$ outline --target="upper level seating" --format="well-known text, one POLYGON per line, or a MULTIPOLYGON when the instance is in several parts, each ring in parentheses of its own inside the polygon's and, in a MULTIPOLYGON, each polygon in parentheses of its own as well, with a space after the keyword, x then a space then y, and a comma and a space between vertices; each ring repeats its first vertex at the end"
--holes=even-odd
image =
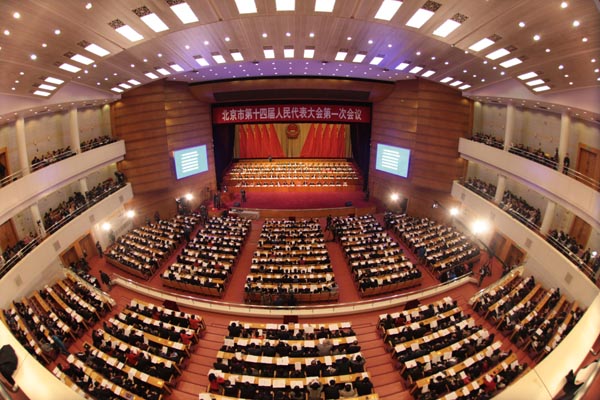
POLYGON ((137 228, 118 238, 116 242, 105 252, 108 262, 136 276, 148 279, 154 274, 161 264, 184 239, 186 232, 190 232, 198 222, 198 218, 194 216, 183 217, 179 216, 168 220, 162 220, 137 228))
POLYGON ((593 251, 589 248, 584 251, 584 247, 573 237, 563 231, 551 230, 547 236, 546 239, 552 246, 556 248, 589 277, 593 280, 600 269, 600 258, 597 251, 593 251), (596 256, 592 256, 595 252, 596 256))
POLYGON ((209 381, 219 377, 232 382, 219 381, 216 389, 209 385, 210 394, 217 392, 228 396, 246 398, 260 398, 261 393, 268 393, 272 398, 295 390, 302 393, 304 398, 311 389, 319 392, 338 391, 350 382, 356 389, 355 396, 365 396, 372 393, 372 386, 365 368, 365 360, 361 353, 356 337, 349 323, 315 324, 266 324, 232 321, 228 329, 228 334, 209 375, 209 381))
POLYGON ((168 267, 163 273, 161 277, 163 285, 197 293, 215 296, 221 296, 231 274, 236 260, 250 230, 250 220, 230 216, 226 217, 211 217, 206 223, 204 228, 200 230, 194 239, 190 241, 178 256, 177 261, 168 267))
POLYGON ((402 250, 397 242, 387 234, 377 220, 371 215, 356 217, 333 218, 331 225, 334 237, 338 239, 343 249, 355 281, 362 296, 368 296, 397 290, 421 284, 421 273, 404 255, 402 250))
POLYGON ((541 212, 539 208, 536 208, 528 204, 526 200, 518 196, 507 190, 504 193, 502 200, 498 206, 515 218, 527 225, 539 228, 541 221, 541 212))
POLYGON ((504 141, 503 139, 499 139, 494 136, 488 134, 480 133, 476 133, 470 138, 474 141, 482 143, 499 149, 503 149, 504 145, 504 141))
POLYGON ((298 301, 302 302, 336 300, 338 295, 337 286, 335 282, 327 248, 325 244, 321 227, 318 220, 288 220, 266 219, 263 225, 257 249, 254 254, 250 272, 247 277, 245 287, 246 301, 258 301, 268 304, 287 304, 298 301))
POLYGON ((556 170, 558 166, 558 149, 557 147, 555 153, 552 157, 549 153, 544 152, 541 148, 533 149, 528 146, 521 144, 512 145, 509 152, 528 159, 535 162, 556 170))
POLYGON ((117 141, 117 139, 111 137, 106 135, 102 135, 104 136, 97 137, 86 141, 82 141, 80 144, 81 151, 83 152, 112 143, 113 143, 117 141))
POLYGON ((486 182, 475 177, 473 178, 469 178, 465 183, 464 181, 464 186, 478 194, 488 200, 493 200, 495 196, 497 189, 495 185, 486 182))
POLYGON ((445 226, 427 218, 412 217, 405 214, 391 214, 387 216, 391 226, 404 243, 411 248, 415 255, 427 265, 442 282, 449 280, 467 273, 472 269, 472 265, 480 259, 480 248, 462 233, 450 226, 445 226))
POLYGON ((47 166, 65 159, 72 156, 77 154, 71 150, 70 146, 47 152, 46 154, 40 156, 36 155, 31 161, 31 170, 34 171, 38 170, 47 166))
POLYGON ((266 187, 272 189, 276 187, 308 187, 315 186, 324 189, 328 187, 341 188, 350 186, 353 190, 362 188, 362 178, 353 163, 343 159, 321 160, 312 160, 306 159, 290 161, 290 159, 273 161, 241 160, 233 164, 225 176, 223 181, 226 186, 233 188, 257 188, 266 187))

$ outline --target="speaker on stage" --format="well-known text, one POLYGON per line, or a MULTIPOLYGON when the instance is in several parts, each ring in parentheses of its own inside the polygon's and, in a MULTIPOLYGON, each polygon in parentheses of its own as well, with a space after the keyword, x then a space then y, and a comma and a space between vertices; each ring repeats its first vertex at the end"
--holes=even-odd
POLYGON ((352 206, 352 201, 346 201, 345 206, 348 207, 352 206))

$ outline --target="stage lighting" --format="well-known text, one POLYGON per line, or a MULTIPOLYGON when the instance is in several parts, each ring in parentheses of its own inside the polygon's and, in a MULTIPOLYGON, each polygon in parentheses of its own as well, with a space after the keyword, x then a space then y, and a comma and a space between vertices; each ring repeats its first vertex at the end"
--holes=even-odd
POLYGON ((472 232, 476 235, 486 232, 489 228, 489 226, 487 222, 479 219, 474 221, 471 228, 472 232))
POLYGON ((193 199, 193 195, 191 193, 187 193, 185 196, 185 197, 188 201, 193 199))
POLYGON ((107 222, 106 222, 101 225, 103 226, 101 226, 104 231, 109 231, 111 228, 111 224, 107 222))
POLYGON ((130 219, 134 217, 135 215, 135 211, 133 210, 130 210, 126 211, 126 214, 127 218, 131 218, 130 219))
POLYGON ((399 199, 399 195, 395 193, 391 195, 390 198, 393 201, 397 201, 399 199))
POLYGON ((452 207, 449 211, 449 212, 451 216, 455 216, 459 214, 459 211, 457 207, 452 207))

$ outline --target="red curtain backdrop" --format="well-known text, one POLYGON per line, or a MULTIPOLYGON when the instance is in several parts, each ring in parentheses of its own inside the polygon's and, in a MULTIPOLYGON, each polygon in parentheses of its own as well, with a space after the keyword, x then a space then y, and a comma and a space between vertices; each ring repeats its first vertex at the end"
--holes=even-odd
POLYGON ((272 124, 263 124, 259 125, 239 125, 239 158, 255 158, 280 157, 284 157, 284 152, 274 127, 272 124))
POLYGON ((345 152, 345 131, 340 124, 312 124, 308 135, 301 152, 301 157, 312 158, 310 157, 329 158, 344 158, 345 152))
POLYGON ((270 146, 272 155, 274 157, 283 158, 284 156, 284 152, 280 141, 277 135, 275 128, 273 124, 269 124, 268 126, 270 146))

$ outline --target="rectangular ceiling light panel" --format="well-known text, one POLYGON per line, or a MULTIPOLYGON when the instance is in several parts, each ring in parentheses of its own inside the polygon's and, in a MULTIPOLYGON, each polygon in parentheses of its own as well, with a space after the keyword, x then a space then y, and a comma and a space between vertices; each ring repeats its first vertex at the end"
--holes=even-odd
POLYGON ((60 85, 64 83, 64 81, 60 79, 52 77, 48 77, 43 81, 57 85, 60 85))
POLYGON ((383 0, 381 5, 374 17, 376 19, 390 21, 394 16, 402 5, 402 1, 394 0, 383 0))
POLYGON ((80 71, 82 69, 80 68, 67 63, 64 63, 60 65, 59 68, 72 73, 76 73, 80 71))
POLYGON ((448 19, 433 32, 434 35, 441 37, 446 37, 460 26, 461 24, 451 19, 448 19))
POLYGON ((70 59, 77 62, 85 65, 89 65, 95 62, 95 61, 89 58, 79 54, 74 54, 70 59))
POLYGON ((234 61, 239 62, 244 60, 243 55, 238 51, 232 51, 230 53, 234 61))
POLYGON ((91 43, 85 47, 85 51, 86 50, 92 53, 101 57, 103 57, 111 53, 107 50, 95 44, 91 43))
MULTIPOLYGON (((198 22, 198 18, 189 5, 185 2, 181 2, 173 5, 172 4, 171 9, 181 21, 183 24, 187 24, 191 23, 198 22)), ((247 3, 250 1, 241 0, 247 3)))
POLYGON ((332 12, 334 8, 335 4, 335 0, 316 0, 315 7, 315 12, 332 12))
POLYGON ((294 11, 295 9, 295 0, 276 0, 276 10, 279 11, 294 11))
POLYGON ((257 8, 254 0, 235 0, 236 5, 240 14, 244 14, 257 13, 257 8))
POLYGON ((378 55, 371 60, 369 64, 374 65, 379 65, 385 57, 378 55))
POLYGON ((357 53, 353 59, 352 62, 357 63, 359 63, 363 62, 366 57, 366 54, 362 53, 357 53))
POLYGON ((506 55, 511 54, 509 53, 511 52, 504 48, 503 48, 496 50, 486 55, 486 58, 493 60, 503 57, 506 55))
POLYGON ((195 57, 196 62, 201 66, 207 66, 210 64, 202 57, 195 57))
POLYGON ((481 40, 470 46, 469 49, 473 51, 478 52, 494 44, 495 42, 488 38, 485 38, 481 40))
POLYGON ((537 77, 538 75, 537 73, 533 72, 527 72, 529 73, 522 74, 517 77, 521 80, 526 80, 537 77))
POLYGON ((151 79, 158 79, 159 77, 159 76, 151 72, 147 72, 146 74, 145 72, 145 76, 146 76, 151 79))
POLYGON ((447 83, 453 80, 455 78, 451 77, 445 77, 447 78, 443 78, 443 79, 439 81, 442 83, 447 83))
POLYGON ((420 76, 426 77, 430 77, 436 73, 437 72, 433 70, 429 70, 427 71, 420 76))
POLYGON ((511 59, 510 59, 499 64, 504 68, 509 68, 519 64, 523 61, 518 58, 513 58, 511 59))
POLYGON ((263 48, 263 52, 266 59, 274 59, 275 57, 274 49, 272 48, 263 48))
POLYGON ((116 29, 116 31, 123 36, 132 42, 135 42, 144 39, 143 35, 140 34, 128 25, 124 25, 116 29))
POLYGON ((409 66, 411 64, 409 63, 403 62, 401 63, 394 69, 399 70, 403 70, 409 66))
POLYGON ((294 48, 292 47, 287 47, 289 48, 284 48, 284 58, 293 58, 295 53, 294 48))
POLYGON ((422 69, 423 71, 423 67, 417 66, 413 67, 410 71, 409 69, 409 73, 415 74, 421 71, 422 69))
POLYGON ((348 53, 347 50, 341 50, 337 52, 335 59, 335 61, 344 61, 348 53))
POLYGON ((421 8, 416 11, 414 15, 410 18, 406 24, 407 26, 412 27, 418 29, 422 27, 434 14, 434 12, 421 8))
POLYGON ((304 58, 306 58, 310 59, 314 58, 315 50, 314 48, 305 48, 304 51, 304 58))

